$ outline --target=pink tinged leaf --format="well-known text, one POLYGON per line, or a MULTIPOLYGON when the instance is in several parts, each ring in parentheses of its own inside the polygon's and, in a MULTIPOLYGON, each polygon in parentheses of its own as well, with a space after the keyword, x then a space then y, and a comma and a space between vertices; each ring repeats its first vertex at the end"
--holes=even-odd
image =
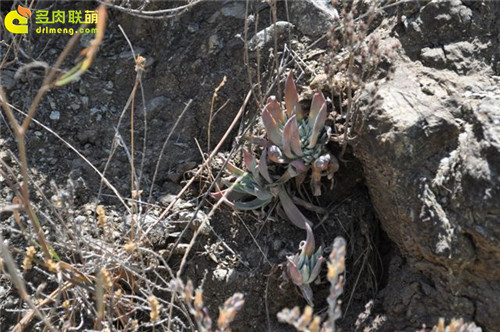
POLYGON ((305 166, 302 160, 297 159, 297 160, 292 161, 287 168, 285 172, 277 181, 274 182, 277 184, 282 184, 288 181, 292 178, 305 174, 309 168, 305 166))
POLYGON ((321 194, 321 169, 317 167, 316 168, 316 163, 313 163, 312 172, 311 187, 314 196, 320 196, 321 194))
POLYGON ((293 202, 289 195, 284 187, 281 187, 278 193, 281 204, 285 213, 292 223, 296 226, 302 229, 306 229, 305 228, 306 223, 311 225, 311 223, 301 212, 293 202))
POLYGON ((296 156, 300 157, 304 156, 301 148, 300 137, 298 127, 297 119, 293 115, 293 120, 290 125, 291 125, 292 136, 291 139, 291 145, 292 151, 296 156))
POLYGON ((249 152, 247 150, 243 150, 244 160, 244 162, 248 170, 251 172, 255 179, 259 179, 260 178, 256 160, 254 156, 249 152))
POLYGON ((291 117, 294 113, 294 108, 296 113, 298 110, 301 114, 302 111, 300 107, 300 104, 298 104, 298 95, 292 72, 291 71, 287 78, 285 85, 285 104, 288 116, 291 117))
POLYGON ((307 234, 306 240, 302 248, 302 254, 305 255, 310 256, 314 254, 315 244, 314 235, 312 229, 310 225, 306 223, 305 227, 307 234))
POLYGON ((272 142, 277 145, 281 145, 281 131, 276 121, 273 117, 268 109, 267 108, 263 110, 262 116, 263 122, 267 133, 268 139, 272 142))
POLYGON ((308 121, 310 129, 312 130, 315 122, 324 103, 325 104, 326 104, 326 100, 321 92, 316 92, 313 97, 311 104, 310 112, 309 114, 308 121))
POLYGON ((309 167, 305 165, 303 161, 298 159, 291 162, 290 164, 296 171, 296 172, 300 173, 307 172, 309 168, 309 167))
POLYGON ((288 261, 287 264, 287 268, 289 275, 291 278, 293 283, 297 285, 301 285, 303 282, 302 274, 301 273, 298 269, 294 261, 293 256, 291 257, 287 257, 288 261))
POLYGON ((222 198, 227 191, 229 189, 225 189, 225 190, 218 191, 213 193, 210 193, 210 196, 215 199, 218 200, 222 198))
POLYGON ((260 173, 268 183, 272 183, 272 181, 269 171, 267 163, 267 156, 266 149, 263 149, 259 162, 259 165, 258 165, 260 173))
POLYGON ((314 122, 314 126, 310 137, 310 141, 308 147, 310 149, 314 148, 317 142, 318 137, 320 133, 324 126, 327 117, 326 104, 327 103, 324 103, 321 108, 314 122))
POLYGON ((231 195, 231 192, 228 194, 225 193, 229 190, 227 189, 212 193, 210 193, 210 196, 215 199, 220 200, 220 199, 224 199, 224 203, 225 203, 231 207, 235 208, 234 207, 234 205, 229 199, 229 195, 231 195), (223 197, 226 196, 225 198, 223 197))
POLYGON ((276 97, 272 96, 270 97, 269 97, 267 101, 266 108, 277 122, 283 124, 285 123, 285 115, 281 108, 280 104, 276 99, 276 97))
POLYGON ((229 162, 226 165, 226 169, 232 174, 238 176, 242 176, 245 172, 241 169, 237 167, 233 164, 229 162))
POLYGON ((293 115, 287 122, 284 127, 283 131, 282 140, 283 151, 286 157, 290 159, 293 159, 297 157, 302 157, 303 153, 300 146, 300 140, 296 115, 293 115))

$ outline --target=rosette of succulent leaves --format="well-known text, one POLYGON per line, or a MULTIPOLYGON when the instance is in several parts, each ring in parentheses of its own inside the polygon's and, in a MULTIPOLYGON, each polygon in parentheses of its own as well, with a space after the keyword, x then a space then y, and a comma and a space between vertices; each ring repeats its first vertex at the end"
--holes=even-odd
POLYGON ((251 210, 264 207, 272 202, 275 198, 279 199, 282 209, 293 224, 305 230, 305 223, 311 224, 295 205, 287 190, 290 180, 295 179, 295 184, 298 189, 305 181, 310 172, 310 184, 313 195, 317 196, 321 195, 321 178, 324 176, 333 181, 333 176, 339 167, 338 159, 327 151, 326 145, 329 140, 330 130, 324 125, 327 118, 327 102, 322 92, 316 92, 313 97, 308 114, 302 110, 292 72, 286 80, 285 88, 284 109, 274 96, 269 97, 262 113, 262 118, 266 134, 265 140, 259 140, 260 160, 248 150, 244 150, 244 162, 247 172, 228 162, 226 168, 229 175, 222 180, 227 189, 212 193, 213 197, 220 199, 226 194, 226 203, 239 210, 251 210))
POLYGON ((286 265, 288 274, 291 280, 301 291, 303 296, 307 301, 309 305, 314 306, 313 301, 313 293, 310 284, 316 279, 320 272, 324 260, 322 246, 315 253, 315 242, 313 233, 311 228, 307 223, 306 225, 307 236, 306 241, 302 241, 299 246, 300 253, 287 257, 287 263, 286 265))

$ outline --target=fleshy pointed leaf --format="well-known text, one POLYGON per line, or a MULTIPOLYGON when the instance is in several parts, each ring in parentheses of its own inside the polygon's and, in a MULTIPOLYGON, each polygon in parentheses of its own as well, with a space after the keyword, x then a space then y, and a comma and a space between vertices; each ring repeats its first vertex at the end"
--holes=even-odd
POLYGON ((231 190, 231 193, 235 193, 247 195, 253 195, 254 189, 254 187, 250 185, 250 186, 245 184, 241 181, 235 185, 233 187, 233 182, 226 180, 223 179, 223 184, 231 190))
POLYGON ((256 159, 253 154, 248 151, 245 149, 243 150, 244 162, 247 168, 252 174, 257 181, 260 177, 256 159))
POLYGON ((268 98, 267 103, 265 107, 270 113, 275 120, 279 123, 284 124, 286 120, 285 119, 285 115, 282 109, 281 108, 280 103, 277 101, 275 96, 272 96, 268 98))
POLYGON ((221 190, 216 192, 210 193, 210 197, 211 197, 217 200, 221 199, 225 194, 228 190, 229 189, 223 189, 225 190, 221 190))
POLYGON ((320 272, 322 264, 324 261, 324 257, 319 257, 316 262, 316 263, 311 272, 310 277, 311 281, 313 281, 316 279, 320 272))
POLYGON ((302 110, 299 103, 299 98, 296 87, 293 77, 293 73, 291 71, 287 78, 285 85, 285 104, 288 117, 290 117, 294 114, 302 114, 302 110))
POLYGON ((303 281, 302 275, 293 259, 293 256, 289 257, 287 257, 288 262, 287 263, 287 268, 289 275, 291 278, 293 283, 299 286, 302 285, 303 281))
POLYGON ((299 132, 297 120, 296 119, 291 123, 292 127, 292 141, 291 143, 292 151, 296 156, 301 157, 303 156, 303 152, 301 148, 301 145, 299 132))
POLYGON ((321 257, 322 257, 323 253, 323 249, 321 245, 320 247, 313 256, 314 256, 314 259, 317 260, 321 257))
POLYGON ((265 127, 268 138, 270 141, 277 145, 281 145, 281 130, 279 127, 277 122, 271 114, 269 110, 265 108, 262 114, 262 118, 264 126, 265 127))
POLYGON ((326 101, 322 93, 320 92, 316 92, 313 97, 311 104, 310 113, 309 112, 308 122, 310 129, 313 130, 316 119, 319 114, 320 111, 324 103, 326 106, 326 101))
POLYGON ((272 183, 272 181, 269 171, 267 163, 267 154, 266 149, 263 149, 262 153, 260 158, 258 168, 259 166, 259 172, 268 183, 272 183))
POLYGON ((308 171, 309 167, 305 165, 303 161, 299 159, 292 161, 289 165, 295 169, 297 173, 303 173, 308 171))
MULTIPOLYGON (((297 255, 296 262, 296 264, 301 270, 303 266, 304 266, 308 258, 308 257, 301 252, 301 253, 297 255)), ((301 247, 302 247, 305 241, 301 241, 301 247)))
POLYGON ((310 256, 314 254, 315 244, 314 235, 312 229, 310 225, 306 223, 305 227, 307 234, 306 240, 303 247, 302 248, 302 254, 305 255, 310 256))
POLYGON ((309 264, 305 264, 303 265, 302 265, 300 270, 303 277, 303 282, 304 284, 308 284, 312 281, 310 277, 311 275, 311 268, 307 265, 309 264))
POLYGON ((311 134, 309 143, 308 148, 311 149, 316 145, 318 138, 319 135, 324 126, 327 116, 326 103, 324 103, 319 112, 314 122, 314 126, 311 134))
POLYGON ((316 162, 314 162, 312 167, 311 186, 312 191, 314 196, 320 196, 321 194, 321 169, 317 167, 316 162))
POLYGON ((305 166, 302 160, 298 159, 297 159, 289 163, 289 164, 285 172, 278 180, 273 183, 277 184, 281 184, 285 183, 291 179, 300 175, 305 174, 309 168, 310 167, 305 166))
POLYGON ((278 193, 281 204, 285 213, 292 223, 296 226, 302 229, 305 229, 305 223, 311 225, 311 222, 304 216, 293 202, 289 195, 284 187, 281 187, 278 193))
POLYGON ((232 174, 237 176, 241 176, 245 173, 244 171, 233 164, 229 162, 226 165, 226 169, 232 174))
POLYGON ((270 203, 270 201, 264 200, 258 199, 260 198, 254 198, 256 199, 250 201, 244 202, 235 202, 234 204, 234 208, 238 210, 242 210, 244 211, 257 209, 265 206, 270 203))
POLYGON ((283 151, 286 157, 290 159, 294 159, 294 158, 303 156, 303 153, 301 147, 299 134, 298 129, 297 118, 294 114, 286 123, 283 130, 282 141, 283 151))
POLYGON ((273 196, 270 192, 264 189, 259 188, 255 188, 253 195, 257 197, 258 199, 263 200, 268 200, 268 201, 272 200, 273 196))

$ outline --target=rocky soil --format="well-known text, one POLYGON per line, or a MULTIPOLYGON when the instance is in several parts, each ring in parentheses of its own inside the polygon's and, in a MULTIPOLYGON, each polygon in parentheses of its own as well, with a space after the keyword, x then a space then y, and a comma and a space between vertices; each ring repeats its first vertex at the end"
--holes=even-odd
MULTIPOLYGON (((377 16, 371 32, 380 36, 381 45, 401 45, 390 66, 356 95, 358 121, 333 188, 315 202, 329 210, 327 215, 309 214, 315 225, 316 242, 328 245, 340 234, 348 239, 347 276, 341 325, 344 331, 360 331, 385 317, 378 331, 413 331, 425 324, 432 327, 439 317, 460 317, 474 321, 486 331, 496 331, 500 324, 498 312, 500 293, 500 202, 500 93, 498 76, 500 72, 500 5, 492 1, 412 2, 386 8, 377 16), (374 300, 372 312, 359 328, 352 327, 369 300, 374 300)), ((147 69, 142 80, 145 104, 137 97, 135 125, 138 150, 136 160, 143 161, 142 185, 145 192, 153 194, 148 218, 156 218, 203 160, 197 143, 203 151, 218 144, 250 89, 249 76, 255 84, 259 73, 263 90, 278 94, 272 73, 275 40, 263 38, 255 42, 259 47, 249 52, 249 65, 244 65, 244 22, 250 23, 249 37, 273 24, 270 7, 259 1, 250 1, 246 16, 246 3, 241 1, 205 1, 173 19, 149 20, 111 9, 106 38, 90 71, 74 84, 48 92, 34 117, 76 148, 101 171, 105 168, 111 150, 114 154, 105 175, 126 198, 130 190, 129 157, 122 146, 112 147, 118 129, 125 145, 129 142, 130 112, 124 112, 122 123, 118 122, 135 80, 133 53, 118 26, 124 30, 136 52, 146 58, 147 69), (193 100, 166 148, 155 183, 151 183, 162 145, 188 101, 193 100), (228 80, 218 93, 212 127, 208 127, 213 92, 225 75, 228 80)), ((268 220, 257 214, 236 214, 225 206, 209 221, 212 229, 198 240, 182 277, 204 285, 205 298, 212 313, 234 292, 243 292, 247 301, 233 326, 236 331, 287 331, 291 328, 277 322, 276 313, 285 307, 305 304, 297 290, 282 278, 282 265, 305 235, 283 219, 268 220)), ((91 168, 50 132, 35 124, 30 129, 27 141, 33 182, 49 197, 72 181, 75 207, 70 222, 90 223, 96 203, 105 204, 116 225, 126 224, 126 216, 111 192, 104 189, 99 197, 100 181, 91 168)), ((285 22, 277 40, 279 59, 290 58, 303 92, 324 72, 322 58, 328 48, 325 36, 336 14, 332 7, 317 0, 278 2, 277 19, 285 22)), ((25 111, 40 83, 43 72, 35 69, 16 79, 13 74, 23 64, 36 60, 53 63, 69 39, 30 35, 23 41, 18 61, 1 71, 1 82, 11 103, 25 111)), ((207 186, 200 180, 185 196, 165 222, 165 229, 154 230, 151 240, 154 251, 163 252, 175 241, 207 186)), ((21 303, 13 286, 3 276, 0 285, 0 330, 7 331, 17 320, 21 303)), ((0 119, 0 158, 15 168, 15 141, 4 117, 0 119)), ((21 252, 27 243, 13 229, 16 223, 10 213, 0 214, 1 235, 21 252)), ((329 284, 323 281, 313 286, 316 310, 324 310, 329 284)), ((257 100, 251 99, 239 130, 260 112, 257 100)), ((13 194, 0 178, 0 201, 11 202, 13 194)), ((59 3, 61 9, 89 9, 90 2, 59 3)), ((239 139, 236 130, 222 148, 228 152, 239 139)), ((173 269, 179 265, 179 256, 169 261, 173 269)), ((339 155, 341 148, 332 142, 331 151, 339 155)), ((83 38, 78 46, 85 47, 91 39, 83 38)), ((43 201, 33 186, 35 202, 43 201)), ((7 49, 2 44, 0 51, 3 57, 7 49)), ((201 210, 208 214, 209 203, 201 210)), ((10 37, 1 35, 7 44, 10 37)))

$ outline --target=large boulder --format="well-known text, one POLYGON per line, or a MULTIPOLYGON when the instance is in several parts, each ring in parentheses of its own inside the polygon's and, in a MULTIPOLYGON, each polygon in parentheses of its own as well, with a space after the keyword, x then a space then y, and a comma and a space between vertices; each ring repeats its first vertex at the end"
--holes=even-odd
MULTIPOLYGON (((390 315, 411 317, 415 324, 420 318, 429 325, 439 316, 462 316, 475 321, 487 330, 496 332, 500 324, 500 206, 500 78, 494 74, 498 66, 495 42, 485 42, 484 36, 474 36, 463 30, 471 26, 477 33, 487 28, 493 34, 500 32, 498 23, 493 24, 489 14, 499 10, 499 5, 490 3, 467 6, 459 1, 450 1, 446 6, 438 2, 431 2, 400 17, 400 25, 394 30, 403 46, 401 56, 395 60, 392 75, 378 84, 376 97, 367 92, 360 96, 359 109, 363 122, 353 143, 353 149, 363 165, 367 182, 375 208, 379 215, 383 228, 400 249, 408 265, 391 271, 402 276, 408 273, 408 267, 423 277, 406 284, 406 290, 382 291, 385 310, 390 315), (439 39, 431 24, 446 19, 447 26, 440 26, 443 41, 439 48, 424 41, 428 35, 430 40, 439 39)), ((398 280, 392 275, 389 280, 398 280)))

